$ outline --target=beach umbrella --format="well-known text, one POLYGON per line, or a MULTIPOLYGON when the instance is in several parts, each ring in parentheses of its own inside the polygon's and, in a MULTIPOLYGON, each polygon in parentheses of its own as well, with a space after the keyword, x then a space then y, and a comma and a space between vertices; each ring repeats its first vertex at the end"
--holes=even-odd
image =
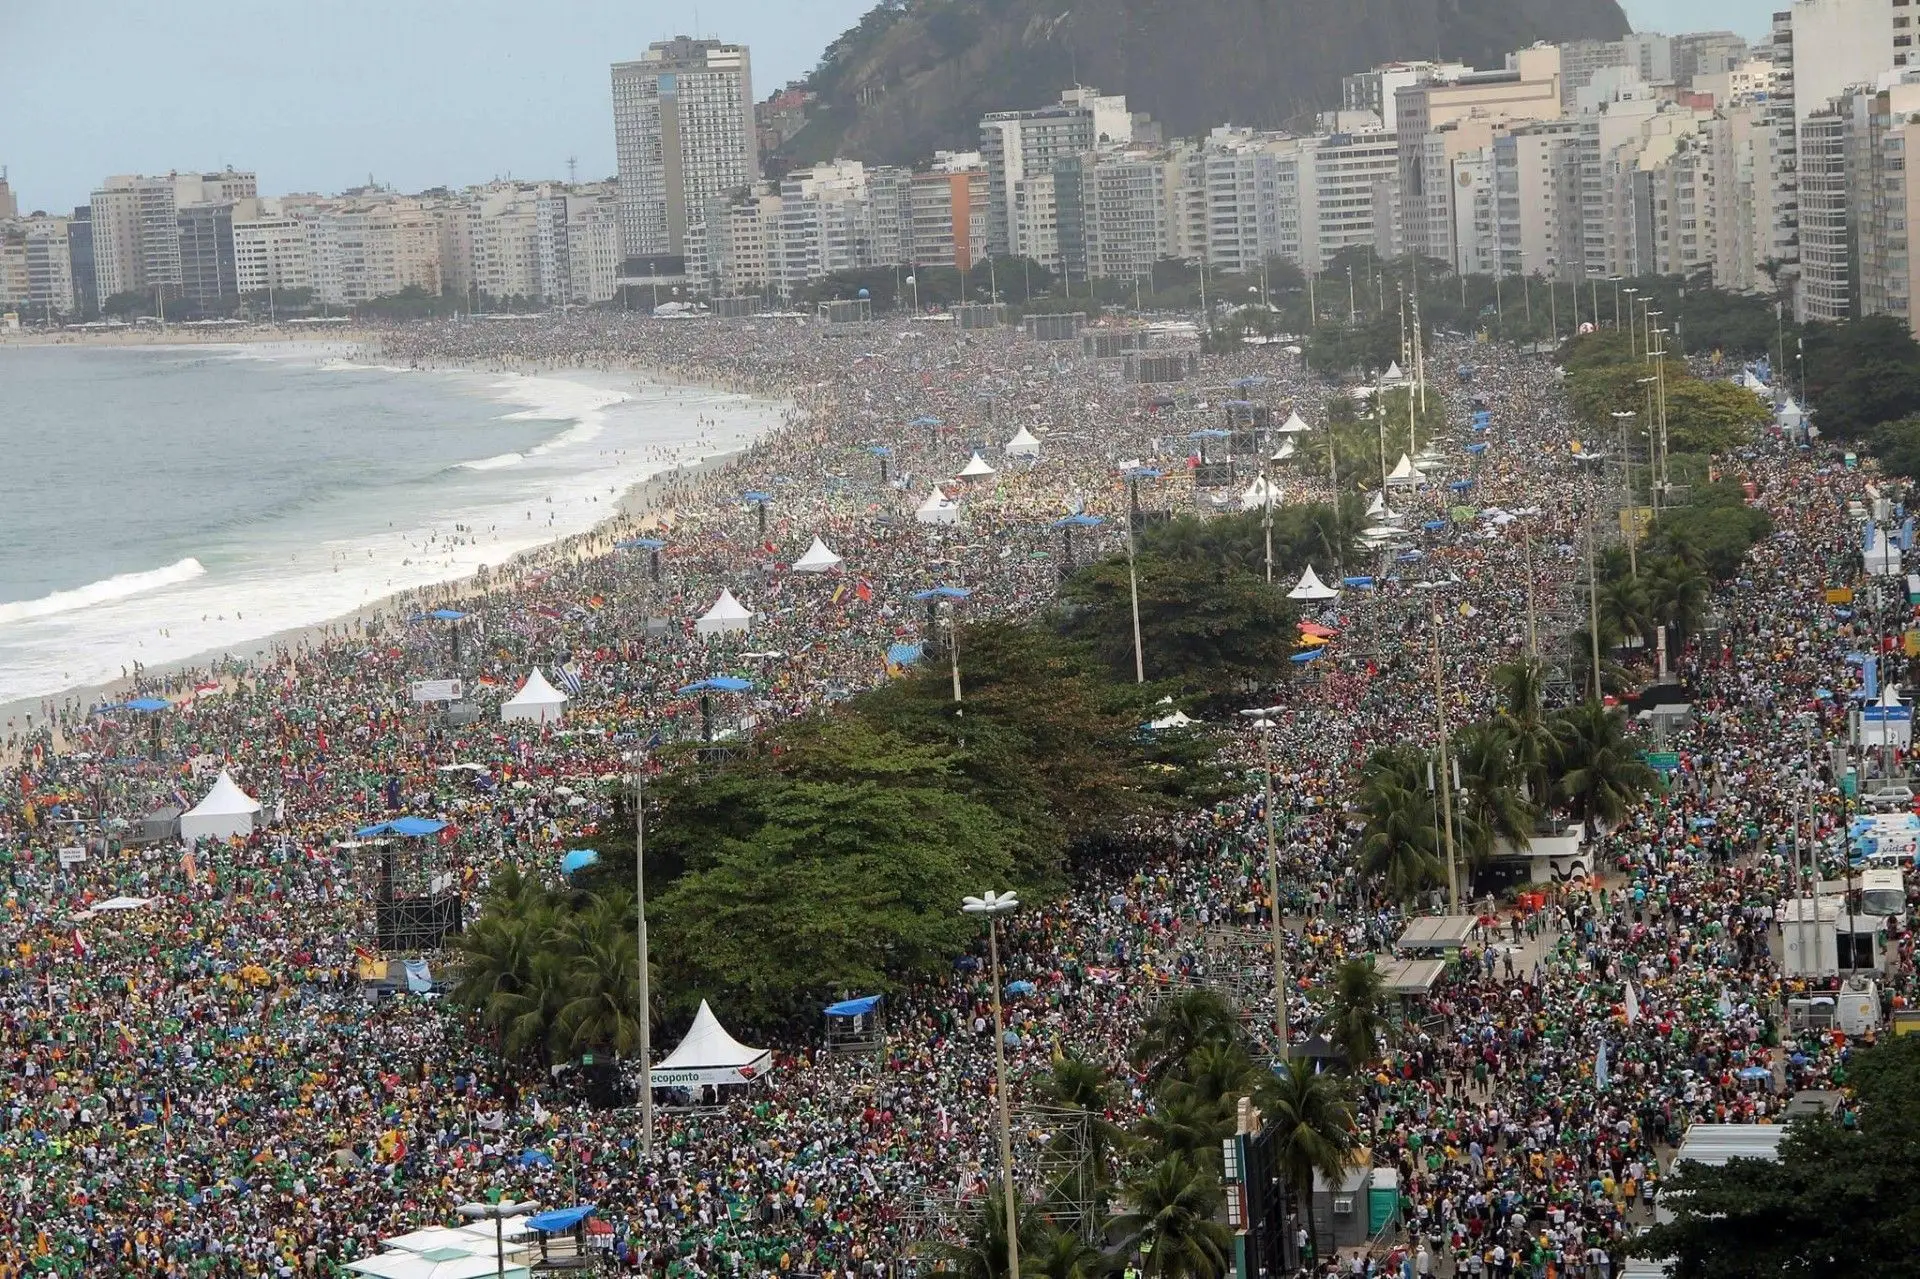
POLYGON ((657 584, 660 580, 660 555, 666 544, 663 540, 650 537, 639 537, 615 543, 617 549, 627 549, 644 550, 649 553, 651 580, 657 584))
POLYGON ((767 507, 773 500, 772 495, 760 490, 749 490, 742 495, 742 501, 756 508, 759 534, 764 539, 766 533, 767 517, 767 507))
POLYGON ((714 693, 740 693, 752 688, 751 681, 731 676, 722 676, 699 681, 676 690, 679 697, 698 693, 702 724, 702 740, 710 743, 713 739, 712 710, 711 698, 714 693))
POLYGON ((566 852, 561 859, 561 869, 564 874, 570 875, 597 864, 599 860, 598 851, 591 849, 577 849, 566 852))
POLYGON ((1063 540, 1063 552, 1064 572, 1071 572, 1074 567, 1073 534, 1075 529, 1097 527, 1105 522, 1101 517, 1080 513, 1075 513, 1055 520, 1051 523, 1050 528, 1061 532, 1063 540))

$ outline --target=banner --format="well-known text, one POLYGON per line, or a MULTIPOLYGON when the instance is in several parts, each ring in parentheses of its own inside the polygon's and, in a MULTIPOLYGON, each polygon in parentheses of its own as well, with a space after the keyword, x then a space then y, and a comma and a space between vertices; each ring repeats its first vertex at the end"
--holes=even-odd
POLYGON ((410 686, 411 701, 421 704, 458 701, 463 697, 463 681, 459 679, 415 681, 410 686))
POLYGON ((432 988, 432 977, 428 963, 423 959, 406 959, 403 964, 409 990, 415 993, 428 993, 432 988))

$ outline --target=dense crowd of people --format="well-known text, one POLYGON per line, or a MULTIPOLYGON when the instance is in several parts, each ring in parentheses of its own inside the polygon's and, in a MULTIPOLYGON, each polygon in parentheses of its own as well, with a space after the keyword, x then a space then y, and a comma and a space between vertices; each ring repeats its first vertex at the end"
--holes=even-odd
MULTIPOLYGON (((374 1000, 359 976, 372 941, 370 879, 352 832, 404 812, 452 823, 442 854, 472 901, 504 865, 553 879, 572 837, 611 816, 618 785, 657 745, 705 732, 691 683, 733 673, 753 687, 715 699, 729 727, 778 721, 885 680, 890 648, 923 639, 922 589, 966 585, 966 615, 1031 616, 1051 600, 1060 570, 1057 517, 1080 510, 1109 517, 1080 553, 1115 549, 1129 498, 1122 465, 1159 467, 1141 500, 1163 510, 1239 509, 1242 488, 1201 489, 1186 462, 1193 430, 1221 425, 1230 397, 1320 423, 1330 387, 1275 345, 1205 359, 1194 383, 1144 388, 1072 345, 918 323, 676 322, 579 313, 509 322, 398 325, 380 336, 385 360, 427 368, 614 369, 784 400, 785 425, 716 472, 666 471, 617 520, 471 582, 411 593, 385 611, 259 658, 143 676, 107 708, 51 700, 23 722, 0 788, 0 856, 7 874, 0 968, 0 1274, 322 1275, 490 1190, 551 1205, 594 1201, 619 1266, 679 1276, 887 1272, 984 1192, 994 1174, 988 988, 976 964, 896 998, 878 1061, 785 1042, 764 1085, 718 1111, 664 1116, 655 1157, 642 1160, 637 1113, 604 1110, 507 1068, 456 1007, 406 991, 374 1000), (224 844, 133 841, 148 812, 192 803, 222 768, 265 805, 257 831, 224 844), (461 666, 483 715, 458 726, 408 701, 408 682, 456 673, 444 607, 457 607, 461 666), (576 686, 560 725, 501 721, 496 709, 536 665, 576 686), (693 625, 726 589, 754 614, 747 634, 707 637, 693 625), (922 524, 914 515, 936 483, 959 502, 959 524, 922 524), (830 575, 790 571, 816 535, 845 561, 830 575), (1034 461, 1003 452, 1022 427, 1042 444, 1034 461), (976 452, 995 472, 955 479, 976 452), (665 543, 657 580, 642 536, 665 543)), ((1855 572, 1845 508, 1861 476, 1771 437, 1725 465, 1751 481, 1777 529, 1716 601, 1720 625, 1677 659, 1695 714, 1669 741, 1681 771, 1590 852, 1605 879, 1559 884, 1536 914, 1492 917, 1367 1080, 1359 1116, 1376 1166, 1398 1168, 1410 1226, 1394 1273, 1606 1275, 1689 1122, 1767 1122, 1789 1092, 1843 1081, 1848 1044, 1785 1027, 1774 907, 1789 894, 1801 803, 1830 838, 1844 811, 1822 764, 1858 682, 1859 621, 1822 593, 1855 572)), ((1427 384, 1452 425, 1436 484, 1391 492, 1412 547, 1318 572, 1375 577, 1317 614, 1339 637, 1284 693, 1287 712, 1271 731, 1294 1030, 1309 1033, 1339 961, 1389 947, 1405 917, 1358 874, 1349 800, 1368 752, 1492 713, 1492 667, 1525 651, 1530 599, 1549 634, 1581 568, 1582 523, 1602 481, 1570 460, 1576 425, 1544 357, 1443 337, 1427 384), (1483 454, 1461 452, 1475 400, 1492 411, 1483 454), (1428 627, 1442 630, 1444 705, 1436 706, 1428 627)), ((1125 863, 1090 868, 1066 899, 1014 916, 1008 932, 1008 1046, 1017 1097, 1068 1047, 1113 1070, 1132 1114, 1149 1104, 1128 1052, 1157 996, 1206 970, 1208 926, 1270 920, 1256 730, 1229 725, 1222 751, 1249 779, 1240 799, 1140 828, 1125 863)), ((1328 496, 1324 466, 1274 467, 1288 502, 1328 496)))

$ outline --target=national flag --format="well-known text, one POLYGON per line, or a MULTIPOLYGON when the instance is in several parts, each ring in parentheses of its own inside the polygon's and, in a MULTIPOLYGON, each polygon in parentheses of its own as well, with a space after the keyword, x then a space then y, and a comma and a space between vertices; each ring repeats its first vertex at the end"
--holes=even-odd
POLYGON ((557 669, 556 673, 561 684, 570 695, 577 697, 581 694, 582 684, 578 664, 574 662, 568 662, 557 669))
POLYGON ((1608 1085, 1608 1061, 1605 1040, 1600 1043, 1597 1051, 1594 1070, 1595 1085, 1597 1090, 1604 1091, 1608 1085))
POLYGON ((77 928, 73 930, 72 938, 75 950, 78 956, 83 959, 89 956, 90 950, 80 930, 77 928))
POLYGON ((869 581, 863 577, 858 582, 855 588, 855 596, 863 602, 869 602, 872 597, 872 589, 869 581))
POLYGON ((835 587, 831 597, 831 604, 838 605, 842 600, 846 591, 846 585, 843 583, 835 587))
POLYGON ((1640 1008, 1636 993, 1630 980, 1626 985, 1625 994, 1625 1012, 1627 1024, 1631 1026, 1637 1022, 1640 1016, 1640 1008))

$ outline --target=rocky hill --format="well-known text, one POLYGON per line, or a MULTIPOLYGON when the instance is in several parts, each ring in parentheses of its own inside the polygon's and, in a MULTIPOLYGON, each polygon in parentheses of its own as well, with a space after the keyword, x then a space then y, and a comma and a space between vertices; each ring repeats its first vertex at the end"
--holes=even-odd
POLYGON ((1617 37, 1629 29, 1617 0, 887 0, 832 44, 806 86, 819 96, 804 128, 783 150, 791 161, 808 162, 837 154, 889 163, 913 163, 939 148, 965 149, 976 145, 978 118, 987 111, 1044 105, 1076 82, 1127 95, 1134 110, 1150 112, 1171 136, 1196 135, 1222 122, 1275 128, 1337 102, 1340 75, 1393 59, 1446 58, 1496 68, 1507 51, 1538 41, 1617 37))

